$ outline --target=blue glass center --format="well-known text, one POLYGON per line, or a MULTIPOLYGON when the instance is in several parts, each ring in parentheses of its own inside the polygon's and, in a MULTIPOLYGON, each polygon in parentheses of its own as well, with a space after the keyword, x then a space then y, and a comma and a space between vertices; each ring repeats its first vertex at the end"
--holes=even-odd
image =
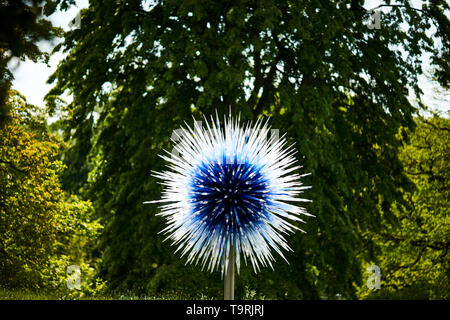
POLYGON ((266 179, 261 172, 260 168, 255 168, 251 163, 240 163, 236 160, 227 162, 224 158, 222 162, 208 163, 199 166, 191 186, 191 200, 193 204, 193 214, 196 214, 196 220, 202 220, 204 224, 210 231, 215 230, 221 231, 224 230, 235 233, 247 229, 250 224, 257 225, 263 216, 267 216, 266 208, 269 192, 266 179))

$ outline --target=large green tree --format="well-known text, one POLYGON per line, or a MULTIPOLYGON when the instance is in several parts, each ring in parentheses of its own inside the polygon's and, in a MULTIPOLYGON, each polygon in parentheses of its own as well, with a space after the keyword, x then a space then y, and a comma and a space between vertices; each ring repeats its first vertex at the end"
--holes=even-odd
POLYGON ((308 234, 295 234, 289 241, 295 252, 288 254, 289 265, 283 262, 257 276, 245 268, 237 279, 237 297, 243 297, 246 287, 257 296, 285 298, 331 298, 338 294, 347 297, 355 297, 355 285, 362 280, 358 255, 363 248, 369 256, 372 242, 360 236, 367 231, 377 231, 382 219, 389 219, 391 205, 409 185, 397 156, 401 140, 397 135, 400 126, 413 127, 414 108, 407 99, 408 89, 419 98, 421 92, 417 80, 421 72, 422 52, 429 52, 440 84, 448 87, 449 25, 444 11, 449 9, 446 1, 436 1, 422 8, 412 8, 409 1, 387 2, 376 9, 383 11, 380 27, 368 28, 373 15, 363 8, 364 1, 281 1, 263 0, 241 1, 115 1, 92 2, 82 13, 81 28, 67 33, 61 49, 69 53, 50 80, 57 82, 47 97, 52 112, 55 108, 54 100, 66 90, 73 95, 73 101, 65 107, 67 134, 73 145, 66 158, 69 164, 66 185, 79 188, 93 201, 97 212, 104 220, 102 273, 114 289, 156 292, 170 290, 216 295, 220 290, 220 276, 204 274, 194 267, 184 267, 184 261, 175 256, 157 233, 162 228, 162 218, 155 217, 156 207, 142 205, 143 201, 157 198, 161 189, 150 175, 150 170, 161 170, 163 165, 157 155, 165 148, 171 149, 170 137, 184 120, 214 113, 240 112, 244 119, 255 119, 262 115, 271 115, 273 127, 285 132, 296 141, 300 161, 312 175, 304 181, 314 187, 306 196, 314 201, 307 209, 317 216, 304 226, 308 234), (91 165, 89 175, 76 175, 91 165))
POLYGON ((82 200, 75 196, 65 193, 60 187, 59 176, 63 169, 63 165, 58 159, 62 144, 58 137, 48 132, 44 117, 35 106, 28 104, 22 96, 16 92, 9 92, 7 103, 11 106, 10 119, 0 131, 0 287, 14 289, 34 289, 41 288, 67 290, 65 280, 69 276, 65 269, 70 265, 77 265, 81 268, 83 289, 88 292, 92 288, 93 272, 89 269, 96 264, 91 254, 101 227, 98 222, 91 219, 93 210, 90 202, 82 200))

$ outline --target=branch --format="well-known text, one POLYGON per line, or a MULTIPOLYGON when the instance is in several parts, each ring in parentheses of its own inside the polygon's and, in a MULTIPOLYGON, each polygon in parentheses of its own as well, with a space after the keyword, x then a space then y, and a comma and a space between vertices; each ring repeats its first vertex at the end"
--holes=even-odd
POLYGON ((258 94, 263 84, 263 78, 261 72, 261 63, 260 50, 255 49, 253 53, 254 65, 254 72, 255 76, 254 87, 252 93, 247 102, 250 107, 253 108, 256 103, 258 94))
POLYGON ((426 247, 423 247, 420 251, 416 259, 412 264, 408 265, 400 265, 399 268, 410 268, 417 264, 420 260, 422 256, 426 249, 426 247))
POLYGON ((442 127, 440 127, 427 120, 423 118, 422 117, 421 121, 426 124, 432 127, 436 130, 438 130, 450 132, 450 128, 442 127))
MULTIPOLYGON (((262 81, 262 83, 256 94, 257 95, 261 87, 263 88, 263 92, 253 112, 255 116, 261 113, 264 105, 273 87, 273 81, 276 74, 277 68, 277 64, 279 63, 281 56, 281 51, 279 48, 278 52, 274 60, 270 65, 270 69, 266 77, 262 81)), ((272 35, 274 41, 278 48, 279 42, 277 38, 276 35, 272 35)), ((255 65, 256 67, 256 60, 255 65)))
POLYGON ((13 162, 2 160, 0 158, 0 163, 2 163, 6 164, 12 168, 13 169, 21 173, 22 173, 26 174, 27 172, 27 171, 23 169, 16 166, 13 162))
POLYGON ((396 242, 396 243, 406 241, 410 243, 411 245, 415 247, 428 248, 435 250, 444 250, 448 248, 449 247, 449 243, 445 241, 439 242, 427 242, 423 240, 412 240, 405 238, 396 236, 389 234, 383 233, 380 235, 390 240, 392 240, 396 242))
POLYGON ((263 86, 262 84, 263 91, 262 95, 258 102, 254 111, 254 115, 256 116, 261 113, 264 105, 264 103, 267 99, 270 92, 273 86, 272 83, 274 79, 274 77, 276 73, 276 66, 280 60, 276 59, 271 66, 269 72, 267 76, 263 81, 263 86))
POLYGON ((396 5, 383 4, 376 7, 375 8, 369 9, 366 11, 371 11, 384 7, 397 7, 411 9, 420 12, 424 14, 425 14, 429 13, 425 10, 412 7, 411 6, 401 5, 400 4, 396 5))

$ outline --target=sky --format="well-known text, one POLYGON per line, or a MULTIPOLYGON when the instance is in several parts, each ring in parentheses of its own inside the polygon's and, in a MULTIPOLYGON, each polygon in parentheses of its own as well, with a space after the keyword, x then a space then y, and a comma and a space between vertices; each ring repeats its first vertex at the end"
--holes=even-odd
MULTIPOLYGON (((60 52, 57 52, 52 55, 48 64, 42 63, 35 63, 32 61, 27 59, 25 62, 21 62, 17 65, 18 60, 14 60, 9 64, 13 69, 13 77, 14 75, 13 87, 23 95, 24 95, 29 103, 42 107, 44 106, 43 97, 49 92, 53 85, 46 84, 47 80, 57 68, 59 62, 66 56, 60 52)), ((67 31, 70 30, 69 24, 76 16, 79 11, 80 10, 88 7, 88 0, 77 0, 77 6, 73 7, 66 11, 59 11, 50 16, 49 19, 54 26, 60 27, 67 31)), ((40 42, 39 46, 42 50, 50 53, 52 50, 63 39, 59 39, 52 43, 46 42, 40 42)))
MULTIPOLYGON (((26 97, 27 101, 42 108, 44 104, 43 98, 53 86, 46 83, 47 80, 56 69, 59 62, 65 57, 60 51, 52 55, 48 64, 42 63, 35 63, 29 60, 24 61, 17 65, 17 61, 12 61, 9 66, 14 67, 13 72, 14 77, 13 88, 17 90, 26 97)), ((424 76, 419 76, 419 85, 424 93, 422 100, 429 108, 440 111, 445 114, 450 112, 450 92, 435 93, 436 89, 439 89, 439 85, 431 81, 424 76)), ((69 24, 76 16, 79 10, 88 7, 88 0, 77 0, 77 6, 70 9, 64 12, 57 12, 49 17, 53 24, 66 30, 70 29, 69 24)), ((50 52, 55 45, 62 40, 61 39, 51 44, 45 41, 39 44, 42 50, 50 52)), ((368 9, 376 7, 381 2, 376 0, 367 0, 364 7, 368 9)), ((423 70, 429 70, 429 60, 427 56, 423 54, 423 70)), ((414 7, 421 8, 421 1, 416 0, 412 2, 414 7)), ((63 97, 67 101, 71 98, 63 97)))

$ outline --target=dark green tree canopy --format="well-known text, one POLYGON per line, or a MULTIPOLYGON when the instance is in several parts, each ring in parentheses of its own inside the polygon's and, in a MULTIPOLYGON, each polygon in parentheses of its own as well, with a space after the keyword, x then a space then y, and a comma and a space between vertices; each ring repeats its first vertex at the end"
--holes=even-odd
POLYGON ((88 9, 82 11, 80 28, 67 33, 61 49, 69 53, 50 80, 57 82, 47 97, 51 112, 55 109, 55 99, 68 89, 74 100, 66 108, 67 137, 74 144, 67 156, 68 168, 66 185, 79 188, 91 199, 105 223, 103 238, 104 260, 102 272, 113 288, 145 291, 192 290, 192 286, 209 294, 215 294, 218 287, 196 268, 186 269, 157 234, 163 221, 154 215, 156 208, 142 206, 143 201, 158 198, 160 189, 149 173, 151 169, 158 170, 163 166, 157 155, 164 148, 170 148, 169 138, 184 120, 212 113, 240 112, 244 119, 254 119, 262 115, 272 115, 272 125, 296 140, 304 171, 313 173, 306 183, 314 186, 308 195, 313 201, 308 210, 317 216, 305 226, 309 234, 292 236, 290 244, 295 251, 287 257, 291 264, 278 263, 275 272, 268 270, 256 278, 249 270, 244 270, 237 283, 238 288, 248 286, 267 297, 311 298, 332 297, 338 293, 351 298, 355 293, 354 285, 361 279, 360 262, 357 257, 363 247, 372 245, 361 237, 362 231, 379 229, 381 217, 389 219, 390 206, 409 185, 396 154, 402 139, 398 136, 400 127, 413 127, 414 108, 407 99, 409 89, 419 98, 421 91, 416 80, 422 72, 421 61, 423 52, 430 52, 439 82, 448 87, 449 75, 449 22, 444 13, 449 7, 446 1, 434 1, 423 9, 412 8, 409 1, 388 2, 377 9, 384 9, 380 28, 368 28, 371 14, 363 8, 364 1, 189 1, 115 1, 91 2, 88 9), (76 174, 91 167, 82 177, 76 174))

